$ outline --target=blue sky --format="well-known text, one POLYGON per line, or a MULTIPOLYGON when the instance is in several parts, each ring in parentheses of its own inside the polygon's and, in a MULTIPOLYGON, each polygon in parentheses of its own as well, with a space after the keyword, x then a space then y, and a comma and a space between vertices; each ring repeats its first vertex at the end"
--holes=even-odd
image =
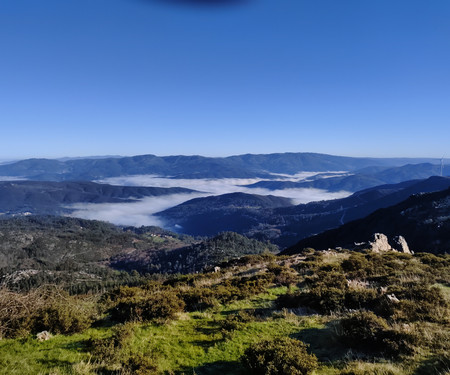
POLYGON ((271 0, 223 1, 218 5, 178 0, 5 0, 0 3, 0 158, 51 157, 100 155, 175 154, 195 154, 218 156, 246 153, 315 152, 355 156, 422 156, 439 158, 449 154, 450 120, 450 2, 446 0, 421 1, 411 0, 271 0))

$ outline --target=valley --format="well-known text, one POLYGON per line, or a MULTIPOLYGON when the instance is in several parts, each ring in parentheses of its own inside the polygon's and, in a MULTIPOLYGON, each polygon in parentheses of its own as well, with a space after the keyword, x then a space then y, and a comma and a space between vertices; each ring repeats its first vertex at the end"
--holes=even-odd
POLYGON ((281 154, 273 155, 247 155, 216 160, 198 157, 143 157, 61 161, 35 160, 0 165, 4 177, 0 190, 0 374, 140 374, 223 374, 266 373, 266 369, 275 366, 281 374, 352 375, 374 374, 441 375, 448 365, 449 269, 450 177, 440 176, 440 167, 425 163, 398 165, 400 160, 353 159, 311 154, 281 154), (393 243, 401 235, 402 249, 393 243))

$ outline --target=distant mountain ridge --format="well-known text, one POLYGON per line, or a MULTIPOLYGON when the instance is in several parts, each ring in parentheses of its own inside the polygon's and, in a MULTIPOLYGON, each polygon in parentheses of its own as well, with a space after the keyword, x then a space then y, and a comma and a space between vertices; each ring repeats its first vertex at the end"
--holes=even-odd
POLYGON ((271 190, 299 188, 313 188, 326 190, 335 192, 338 191, 347 191, 354 192, 379 185, 399 183, 403 181, 427 178, 433 176, 438 176, 440 173, 440 166, 429 163, 422 163, 420 164, 408 164, 403 166, 390 168, 376 167, 368 167, 349 175, 323 178, 312 178, 307 181, 298 182, 284 181, 262 181, 246 186, 252 188, 265 188, 271 190))
POLYGON ((46 181, 85 180, 92 181, 112 177, 130 175, 151 174, 181 178, 271 178, 271 173, 292 174, 302 171, 340 171, 345 170, 352 171, 371 166, 380 166, 385 167, 400 166, 407 163, 417 163, 430 162, 434 159, 374 158, 360 158, 311 153, 280 153, 259 155, 249 154, 219 158, 198 156, 168 156, 142 155, 130 157, 114 157, 58 160, 54 159, 27 159, 0 166, 0 176, 20 177, 25 179, 46 181))

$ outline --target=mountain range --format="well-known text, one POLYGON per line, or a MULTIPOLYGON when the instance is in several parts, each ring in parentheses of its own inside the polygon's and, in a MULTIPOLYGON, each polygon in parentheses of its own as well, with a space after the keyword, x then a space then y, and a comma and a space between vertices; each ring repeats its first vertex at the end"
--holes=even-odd
MULTIPOLYGON (((411 164, 411 162, 422 162, 428 159, 394 159, 356 158, 310 153, 285 153, 261 155, 240 155, 223 158, 213 158, 198 156, 176 156, 160 157, 153 155, 126 157, 79 158, 54 160, 44 159, 29 159, 0 165, 0 175, 7 179, 22 178, 26 180, 0 182, 0 214, 70 215, 75 214, 88 218, 100 218, 107 221, 110 210, 118 212, 111 221, 119 224, 130 223, 143 224, 160 223, 170 230, 197 236, 213 236, 224 231, 233 231, 263 240, 271 240, 282 248, 290 246, 301 239, 361 217, 389 204, 394 204, 417 192, 438 190, 445 187, 446 181, 431 180, 425 185, 409 189, 404 189, 424 178, 443 173, 440 166, 427 163, 411 164), (164 185, 174 186, 185 181, 192 181, 188 186, 205 188, 211 179, 219 181, 223 177, 263 179, 255 184, 244 186, 237 183, 231 188, 241 192, 220 194, 220 187, 210 196, 199 198, 174 206, 198 191, 179 187, 120 186, 94 182, 98 180, 119 177, 125 185, 128 177, 140 174, 165 176, 164 185), (296 205, 291 200, 276 195, 289 196, 289 191, 300 191, 309 194, 310 189, 319 189, 326 192, 355 193, 345 199, 296 205), (124 215, 130 212, 112 204, 131 203, 143 203, 133 206, 132 210, 139 210, 132 220, 125 221, 124 215), (111 204, 100 216, 95 216, 95 206, 98 202, 111 204), (168 197, 162 206, 142 199, 147 197, 168 197), (172 207, 158 213, 155 220, 146 218, 171 205, 172 207), (77 204, 90 203, 89 208, 76 209, 77 204), (309 177, 295 177, 298 173, 309 172, 309 177), (180 199, 172 199, 175 194, 187 194, 180 199), (196 179, 202 178, 202 184, 196 184, 196 179), (399 194, 380 199, 395 192, 399 194)), ((159 184, 158 179, 150 179, 151 183, 159 184)))
POLYGON ((325 179, 321 173, 303 182, 281 181, 265 180, 246 186, 252 188, 263 188, 273 190, 300 188, 310 188, 321 189, 334 192, 339 191, 347 191, 354 192, 379 185, 399 183, 403 181, 427 178, 431 176, 438 176, 441 172, 441 166, 429 163, 422 163, 418 164, 408 164, 403 166, 390 168, 376 167, 368 167, 361 170, 354 171, 354 173, 342 176, 326 176, 325 179))
POLYGON ((0 176, 17 177, 30 180, 53 181, 75 180, 92 181, 113 177, 145 174, 183 178, 273 178, 273 174, 293 174, 303 171, 323 172, 328 171, 353 171, 368 167, 389 167, 429 162, 433 162, 433 159, 419 158, 414 159, 402 158, 356 158, 313 153, 279 153, 258 155, 250 154, 226 157, 180 156, 166 156, 144 155, 129 157, 116 157, 72 159, 28 159, 0 165, 0 176))

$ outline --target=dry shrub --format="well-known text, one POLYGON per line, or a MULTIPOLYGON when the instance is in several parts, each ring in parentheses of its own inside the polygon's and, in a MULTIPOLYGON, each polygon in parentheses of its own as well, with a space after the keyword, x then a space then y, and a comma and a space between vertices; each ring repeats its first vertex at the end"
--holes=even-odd
POLYGON ((390 363, 370 363, 359 361, 348 364, 343 370, 339 372, 339 375, 402 375, 405 373, 403 369, 394 365, 390 363))
POLYGON ((54 333, 58 333, 69 334, 79 332, 89 327, 93 321, 97 313, 94 297, 80 296, 71 296, 66 292, 56 287, 43 287, 31 291, 27 293, 17 293, 9 291, 5 289, 0 290, 0 337, 21 337, 44 330, 54 333))

